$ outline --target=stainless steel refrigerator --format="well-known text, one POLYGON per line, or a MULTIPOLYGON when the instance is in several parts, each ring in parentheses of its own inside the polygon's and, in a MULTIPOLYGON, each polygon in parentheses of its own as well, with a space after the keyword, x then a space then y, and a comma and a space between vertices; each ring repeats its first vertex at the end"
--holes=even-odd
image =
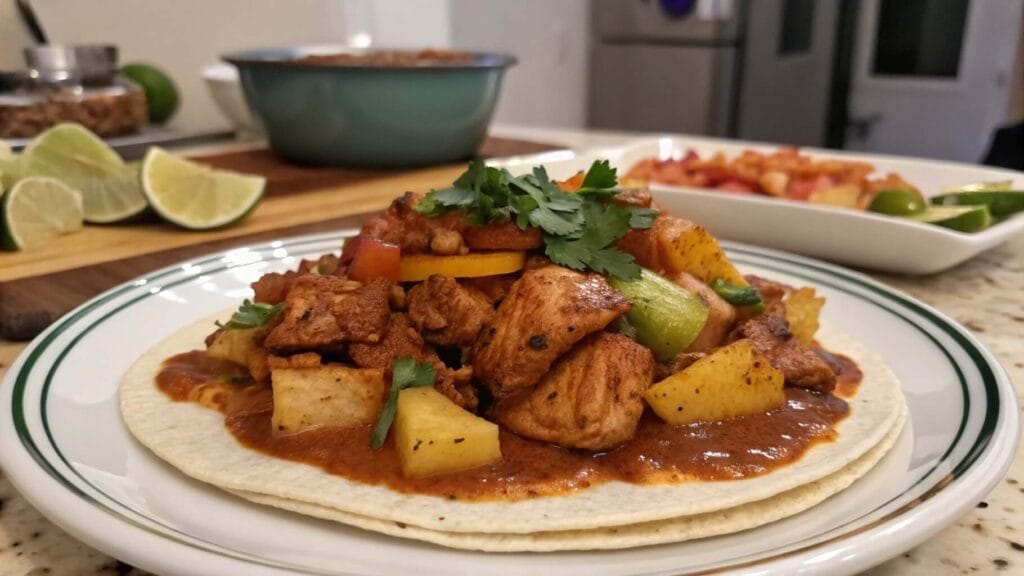
POLYGON ((804 145, 823 145, 826 135, 839 2, 802 0, 597 0, 592 3, 593 43, 590 62, 588 122, 592 127, 721 136, 804 145))

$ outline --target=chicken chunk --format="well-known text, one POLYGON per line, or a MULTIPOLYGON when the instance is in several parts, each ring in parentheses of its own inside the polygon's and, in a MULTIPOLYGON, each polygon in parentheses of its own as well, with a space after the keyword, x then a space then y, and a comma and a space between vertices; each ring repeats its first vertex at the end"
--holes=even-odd
POLYGON ((733 339, 746 338, 750 339, 757 353, 767 358, 772 365, 783 373, 787 385, 815 390, 822 392, 831 392, 835 385, 835 374, 829 365, 809 347, 802 344, 791 333, 786 319, 784 307, 780 304, 775 304, 762 314, 741 322, 733 332, 733 339))
POLYGON ((595 274, 583 274, 557 265, 525 271, 500 305, 494 318, 484 329, 472 349, 471 362, 476 379, 488 388, 496 398, 506 398, 526 390, 539 381, 556 359, 589 334, 602 329, 612 321, 629 310, 630 306, 622 294, 612 288, 603 277, 595 274))
POLYGON ((708 317, 703 327, 698 335, 686 349, 687 352, 706 352, 722 344, 733 327, 736 320, 736 311, 734 307, 723 299, 706 284, 688 273, 683 272, 671 277, 674 282, 698 297, 707 307, 709 311, 708 317))
POLYGON ((392 364, 395 359, 406 356, 414 358, 417 362, 428 362, 434 364, 436 376, 435 388, 458 405, 468 409, 475 409, 478 401, 475 391, 471 385, 472 371, 467 368, 457 371, 445 366, 436 353, 424 340, 420 333, 411 325, 408 315, 401 313, 396 313, 391 315, 388 327, 383 338, 377 343, 352 343, 348 349, 348 353, 354 364, 362 368, 377 368, 385 370, 385 377, 390 381, 392 364))
POLYGON ((288 353, 302 351, 321 351, 328 352, 340 350, 345 342, 376 342, 382 338, 387 327, 390 312, 388 301, 390 285, 386 280, 376 279, 364 284, 338 277, 307 274, 296 279, 287 295, 280 322, 266 337, 265 346, 271 351, 277 353, 288 353))
POLYGON ((435 345, 448 346, 468 347, 474 342, 484 324, 490 321, 495 313, 487 296, 472 287, 460 285, 453 277, 435 274, 431 276, 411 289, 408 294, 407 299, 409 318, 413 326, 422 333, 425 340, 435 345))
POLYGON ((567 447, 596 451, 610 449, 633 438, 644 407, 643 393, 653 382, 654 359, 650 350, 617 333, 599 332, 588 337, 557 362, 532 391, 498 402, 492 413, 493 419, 506 428, 522 436, 567 447))

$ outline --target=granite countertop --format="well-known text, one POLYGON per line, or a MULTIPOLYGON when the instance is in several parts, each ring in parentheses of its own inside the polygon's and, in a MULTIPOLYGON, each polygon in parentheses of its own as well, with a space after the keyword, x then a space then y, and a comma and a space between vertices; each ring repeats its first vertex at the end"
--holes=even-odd
MULTIPOLYGON (((916 277, 870 274, 875 278, 908 293, 940 309, 973 331, 1003 364, 1015 384, 1019 398, 1024 390, 1024 234, 1001 246, 939 275, 916 277)), ((904 575, 1024 573, 1024 447, 1020 449, 1007 475, 978 507, 916 548, 867 572, 873 576, 904 575)), ((136 575, 145 573, 111 558, 70 537, 31 507, 0 473, 0 576, 29 575, 96 575, 103 574, 136 575)), ((622 142, 623 135, 526 129, 504 127, 499 135, 564 143, 575 148, 602 146, 622 142)), ((20 347, 0 341, 0 373, 9 364, 20 347)))

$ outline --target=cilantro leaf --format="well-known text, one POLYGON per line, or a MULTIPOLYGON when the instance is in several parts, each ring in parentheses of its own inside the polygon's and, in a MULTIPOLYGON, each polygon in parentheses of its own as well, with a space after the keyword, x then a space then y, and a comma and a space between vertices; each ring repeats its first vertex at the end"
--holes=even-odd
POLYGON ((630 228, 639 229, 647 229, 651 227, 658 214, 657 210, 647 208, 631 207, 628 209, 630 214, 629 225, 630 228))
POLYGON ((595 160, 584 177, 584 179, 580 187, 581 189, 592 189, 596 190, 614 188, 617 184, 617 170, 611 167, 608 160, 595 160))
POLYGON ((543 166, 537 166, 528 174, 515 176, 506 169, 487 167, 482 161, 476 160, 469 164, 466 171, 456 179, 451 187, 432 191, 416 207, 416 211, 430 217, 457 210, 465 214, 468 224, 480 226, 497 221, 513 220, 522 231, 532 226, 543 231, 546 255, 554 262, 577 270, 589 270, 630 279, 637 277, 640 270, 631 257, 615 248, 615 241, 625 235, 630 228, 649 228, 657 214, 654 210, 616 205, 607 200, 619 193, 616 169, 606 160, 595 161, 584 176, 580 189, 575 193, 568 193, 552 180, 543 166))
POLYGON ((613 247, 608 247, 594 250, 588 263, 589 267, 599 273, 608 275, 627 280, 638 279, 641 274, 641 267, 636 264, 632 255, 621 251, 613 247))
POLYGON ((264 303, 254 303, 246 298, 239 309, 234 313, 229 321, 222 325, 217 321, 217 325, 221 328, 226 330, 235 329, 247 329, 256 328, 264 325, 271 321, 283 308, 283 303, 273 305, 264 303))
POLYGON ((396 413, 398 396, 403 389, 434 385, 436 377, 436 372, 433 364, 426 362, 421 363, 409 356, 404 356, 392 360, 392 382, 388 399, 382 409, 371 435, 370 445, 372 449, 379 449, 383 446, 393 422, 396 413))

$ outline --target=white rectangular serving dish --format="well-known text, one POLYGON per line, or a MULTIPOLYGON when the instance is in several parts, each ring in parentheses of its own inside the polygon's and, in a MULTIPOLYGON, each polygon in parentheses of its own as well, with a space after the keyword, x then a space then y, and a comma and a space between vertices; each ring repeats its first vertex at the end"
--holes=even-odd
MULTIPOLYGON (((695 221, 719 237, 798 253, 856 267, 905 274, 931 274, 950 268, 1024 231, 1024 212, 978 233, 963 233, 907 219, 860 211, 794 201, 753 194, 740 194, 651 183, 651 190, 658 204, 670 213, 695 221)), ((691 148, 703 158, 720 151, 732 158, 747 149, 769 152, 778 149, 777 145, 692 137, 659 137, 634 142, 628 145, 577 152, 562 151, 504 159, 491 163, 505 167, 514 173, 528 171, 536 164, 544 164, 553 178, 565 178, 588 167, 596 159, 608 159, 623 175, 639 160, 653 156, 662 159, 681 157, 691 148)), ((1012 180, 1016 189, 1024 189, 1024 173, 967 164, 881 155, 859 154, 830 150, 801 148, 807 156, 869 162, 875 166, 877 175, 896 172, 919 188, 926 197, 939 194, 946 188, 978 182, 1012 180)))

